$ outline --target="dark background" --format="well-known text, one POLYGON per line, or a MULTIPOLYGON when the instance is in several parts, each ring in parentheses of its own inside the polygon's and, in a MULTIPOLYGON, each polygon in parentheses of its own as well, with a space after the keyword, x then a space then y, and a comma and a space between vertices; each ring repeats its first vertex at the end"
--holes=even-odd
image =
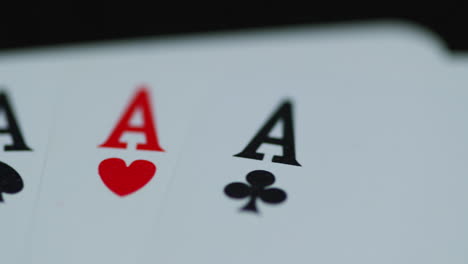
POLYGON ((252 4, 224 4, 188 5, 182 2, 169 5, 155 2, 155 6, 142 4, 135 2, 100 4, 77 2, 55 3, 38 1, 32 6, 28 3, 28 9, 11 10, 5 7, 0 13, 0 51, 55 45, 72 44, 150 36, 163 36, 203 32, 225 31, 294 25, 317 25, 331 23, 342 23, 360 21, 372 21, 382 19, 398 19, 410 21, 425 26, 443 38, 448 49, 456 52, 468 50, 468 10, 464 4, 449 4, 428 6, 427 2, 420 6, 411 7, 404 5, 377 3, 372 6, 352 4, 346 5, 330 2, 326 5, 310 2, 311 6, 298 6, 289 3, 273 4, 268 2, 252 4))

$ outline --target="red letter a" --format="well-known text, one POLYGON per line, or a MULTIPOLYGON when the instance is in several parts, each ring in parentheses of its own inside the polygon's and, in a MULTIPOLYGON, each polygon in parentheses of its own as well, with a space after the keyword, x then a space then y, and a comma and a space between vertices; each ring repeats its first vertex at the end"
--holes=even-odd
POLYGON ((138 90, 135 96, 107 140, 98 147, 119 148, 126 148, 128 144, 119 140, 125 132, 135 132, 144 133, 147 142, 143 144, 137 144, 137 149, 140 150, 165 151, 160 147, 159 143, 151 108, 149 93, 145 86, 141 86, 138 90), (132 116, 140 109, 143 119, 143 124, 140 126, 131 125, 130 122, 132 116))

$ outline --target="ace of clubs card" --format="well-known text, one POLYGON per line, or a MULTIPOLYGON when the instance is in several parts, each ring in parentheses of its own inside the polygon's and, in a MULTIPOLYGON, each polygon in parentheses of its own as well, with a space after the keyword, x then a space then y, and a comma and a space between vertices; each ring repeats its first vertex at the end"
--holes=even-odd
POLYGON ((468 173, 465 162, 460 162, 455 145, 451 144, 449 127, 455 127, 468 112, 457 112, 443 96, 450 75, 436 42, 424 33, 412 27, 388 27, 382 25, 373 27, 338 29, 278 36, 250 45, 240 42, 238 49, 218 57, 227 64, 223 76, 212 76, 213 91, 190 132, 168 192, 168 197, 149 241, 145 256, 139 263, 288 263, 292 262, 314 263, 440 263, 450 259, 460 264, 467 252, 453 245, 466 245, 466 238, 454 236, 447 237, 445 232, 456 234, 461 224, 451 226, 464 202, 449 189, 439 188, 446 182, 455 182, 459 174, 447 175, 446 170, 468 173))

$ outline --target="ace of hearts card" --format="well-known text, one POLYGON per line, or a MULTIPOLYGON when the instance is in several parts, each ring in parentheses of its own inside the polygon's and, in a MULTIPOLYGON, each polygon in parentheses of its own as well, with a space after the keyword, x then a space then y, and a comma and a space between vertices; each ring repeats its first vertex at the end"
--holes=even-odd
POLYGON ((147 46, 134 45, 78 52, 62 67, 74 75, 58 81, 65 91, 60 101, 47 163, 44 172, 44 178, 32 235, 31 263, 133 263, 142 252, 147 234, 153 227, 155 216, 159 210, 180 149, 183 143, 193 108, 197 105, 204 94, 204 86, 197 81, 200 75, 197 65, 190 60, 201 61, 205 51, 196 52, 183 46, 153 43, 147 46))

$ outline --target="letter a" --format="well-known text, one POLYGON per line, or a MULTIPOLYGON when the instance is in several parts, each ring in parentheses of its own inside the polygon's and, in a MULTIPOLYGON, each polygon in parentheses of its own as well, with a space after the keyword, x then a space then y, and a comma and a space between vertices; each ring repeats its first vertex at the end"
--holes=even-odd
POLYGON ((139 150, 164 151, 159 144, 155 123, 152 113, 149 93, 146 87, 140 87, 130 104, 127 108, 111 134, 107 140, 98 147, 119 148, 126 148, 128 143, 120 141, 121 138, 125 132, 134 132, 143 133, 146 139, 146 143, 137 144, 136 148, 139 150), (137 126, 130 124, 131 119, 138 110, 140 110, 143 118, 143 123, 141 126, 137 126))
POLYGON ((289 101, 285 101, 254 137, 242 152, 233 156, 252 159, 263 160, 264 154, 257 152, 258 148, 265 143, 273 144, 282 146, 283 156, 273 156, 272 162, 297 166, 301 166, 297 161, 295 155, 295 149, 294 136, 292 112, 292 105, 289 101), (282 120, 283 132, 282 138, 274 138, 269 136, 269 134, 277 122, 282 120))
POLYGON ((8 101, 7 95, 1 91, 0 96, 0 113, 3 112, 5 113, 7 124, 7 128, 0 128, 0 134, 4 133, 6 134, 10 134, 12 139, 12 145, 8 145, 4 146, 4 151, 32 151, 26 144, 23 138, 21 131, 15 118, 14 113, 8 101))

